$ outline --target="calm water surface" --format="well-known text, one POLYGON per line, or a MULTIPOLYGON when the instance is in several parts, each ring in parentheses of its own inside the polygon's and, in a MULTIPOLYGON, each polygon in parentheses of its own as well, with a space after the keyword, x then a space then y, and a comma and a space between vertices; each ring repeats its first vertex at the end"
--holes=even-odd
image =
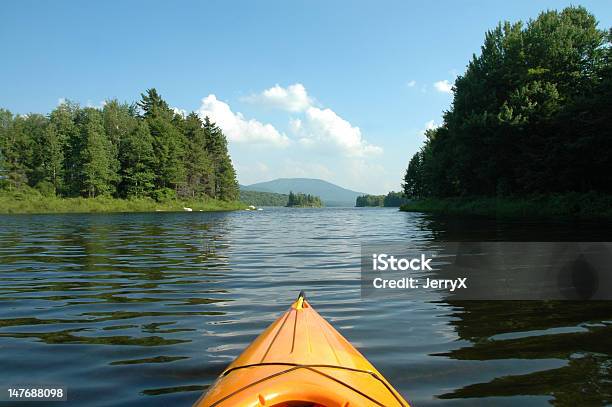
POLYGON ((69 406, 190 406, 233 358, 288 307, 300 289, 306 290, 312 304, 378 368, 413 405, 604 405, 612 403, 612 303, 472 302, 455 303, 415 301, 408 297, 364 300, 359 297, 359 259, 361 242, 388 240, 478 239, 543 241, 562 240, 611 241, 611 224, 559 222, 501 222, 470 219, 450 219, 374 208, 304 209, 269 208, 263 211, 220 213, 152 213, 148 214, 0 216, 0 383, 27 384, 53 383, 68 386, 69 406))

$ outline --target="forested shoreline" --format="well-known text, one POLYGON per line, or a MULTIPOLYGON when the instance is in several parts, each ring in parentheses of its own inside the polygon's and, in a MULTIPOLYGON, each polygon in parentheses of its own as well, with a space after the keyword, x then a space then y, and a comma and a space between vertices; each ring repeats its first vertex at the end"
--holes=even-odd
MULTIPOLYGON (((425 144, 411 159, 404 177, 404 193, 415 201, 405 206, 405 210, 426 210, 439 211, 441 207, 471 213, 469 202, 494 198, 500 201, 524 202, 537 200, 550 206, 549 211, 564 214, 596 212, 593 208, 608 202, 612 189, 610 170, 612 166, 612 94, 611 29, 599 29, 595 17, 582 7, 569 7, 561 11, 546 11, 527 23, 503 23, 487 33, 480 53, 469 62, 466 72, 455 80, 452 106, 444 113, 442 126, 427 131, 425 144), (578 198, 580 194, 591 197, 587 199, 578 198)), ((492 206, 489 214, 496 214, 496 209, 492 206)), ((526 209, 530 205, 518 205, 526 209)))
MULTIPOLYGON (((15 115, 5 109, 0 109, 0 190, 5 197, 24 200, 72 198, 96 198, 134 200, 161 202, 202 202, 202 208, 214 208, 213 202, 234 202, 240 197, 234 168, 227 149, 227 140, 221 129, 207 118, 202 119, 195 113, 185 115, 175 112, 154 88, 141 95, 141 100, 133 104, 121 103, 116 100, 107 101, 102 108, 83 107, 68 101, 62 102, 48 115, 37 114, 15 115)), ((238 205, 219 204, 223 207, 233 207, 238 205)))
POLYGON ((259 191, 243 190, 241 187, 240 192, 240 200, 245 203, 250 205, 259 206, 274 206, 283 207, 287 205, 289 196, 287 194, 283 194, 268 192, 259 191))
POLYGON ((355 207, 399 207, 407 202, 408 200, 402 192, 391 191, 385 195, 363 195, 356 198, 355 207))

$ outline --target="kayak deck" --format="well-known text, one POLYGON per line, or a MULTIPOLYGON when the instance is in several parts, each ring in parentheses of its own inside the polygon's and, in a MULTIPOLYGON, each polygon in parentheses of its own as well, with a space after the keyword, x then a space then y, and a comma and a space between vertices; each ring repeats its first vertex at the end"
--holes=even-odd
POLYGON ((332 407, 365 406, 407 406, 409 405, 375 368, 339 333, 311 307, 302 294, 289 310, 269 327, 223 372, 213 386, 196 402, 195 407, 238 406, 273 406, 277 407, 320 406, 332 407))

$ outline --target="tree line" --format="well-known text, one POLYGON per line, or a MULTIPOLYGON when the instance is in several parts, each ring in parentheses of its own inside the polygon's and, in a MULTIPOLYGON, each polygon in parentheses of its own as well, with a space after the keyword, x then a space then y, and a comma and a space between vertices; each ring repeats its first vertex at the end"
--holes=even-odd
POLYGON ((321 201, 320 197, 314 195, 301 193, 293 193, 291 190, 288 196, 288 200, 286 206, 289 207, 322 207, 323 205, 322 201, 321 201))
POLYGON ((240 191, 240 201, 244 202, 244 203, 256 206, 286 206, 288 202, 288 194, 282 194, 269 192, 257 191, 245 190, 241 188, 240 191))
POLYGON ((444 113, 442 126, 427 131, 425 144, 410 160, 404 179, 404 193, 410 197, 509 196, 574 192, 612 192, 611 172, 612 166, 612 77, 611 48, 612 29, 599 29, 595 17, 582 7, 568 7, 561 11, 547 11, 525 24, 519 21, 513 24, 506 22, 487 32, 479 55, 472 58, 464 74, 455 79, 452 106, 444 113))
POLYGON ((11 190, 34 186, 45 195, 94 197, 103 195, 121 198, 135 198, 148 197, 158 199, 209 197, 229 201, 238 199, 239 190, 234 168, 229 155, 225 134, 207 117, 202 120, 194 111, 187 116, 174 112, 154 88, 141 95, 141 100, 134 104, 121 103, 116 100, 107 101, 102 108, 83 107, 71 102, 63 102, 47 115, 38 114, 16 115, 5 109, 0 109, 0 162, 1 188, 11 190))
POLYGON ((356 207, 399 207, 407 202, 408 200, 403 192, 398 192, 392 191, 385 195, 366 195, 360 196, 356 198, 356 207))

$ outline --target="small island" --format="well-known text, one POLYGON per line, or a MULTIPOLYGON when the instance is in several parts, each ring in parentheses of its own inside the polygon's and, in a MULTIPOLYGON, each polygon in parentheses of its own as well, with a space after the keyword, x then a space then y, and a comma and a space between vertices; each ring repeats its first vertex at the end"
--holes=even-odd
POLYGON ((286 207, 309 207, 318 208, 323 207, 322 201, 321 201, 320 197, 309 194, 299 193, 294 193, 291 191, 288 197, 288 201, 286 207))

